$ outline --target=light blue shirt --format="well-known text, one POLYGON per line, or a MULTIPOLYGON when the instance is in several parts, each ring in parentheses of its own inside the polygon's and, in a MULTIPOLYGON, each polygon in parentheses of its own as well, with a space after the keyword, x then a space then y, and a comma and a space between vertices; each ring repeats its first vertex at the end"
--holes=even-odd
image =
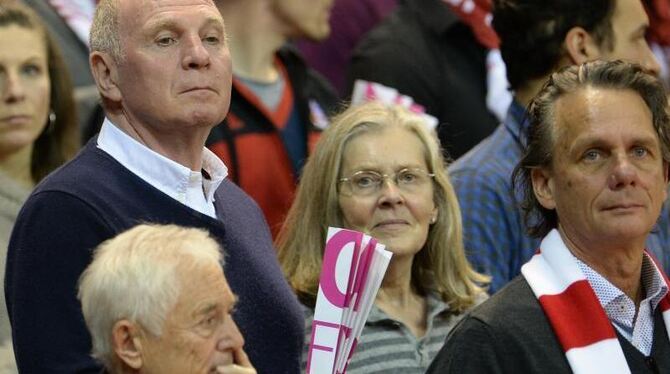
POLYGON ((227 166, 213 153, 203 146, 202 163, 202 170, 206 172, 209 178, 203 178, 202 171, 193 171, 186 167, 155 152, 139 142, 115 126, 109 119, 105 118, 97 140, 97 146, 133 173, 162 192, 183 204, 203 214, 216 218, 216 214, 213 202, 215 191, 228 174, 227 166))
POLYGON ((646 295, 644 299, 640 304, 637 316, 634 301, 601 275, 579 259, 575 257, 576 262, 594 291, 607 316, 619 333, 641 352, 646 356, 650 355, 653 343, 654 317, 654 312, 662 298, 667 294, 668 288, 664 281, 662 276, 654 264, 652 259, 645 253, 643 259, 641 274, 641 279, 646 295))

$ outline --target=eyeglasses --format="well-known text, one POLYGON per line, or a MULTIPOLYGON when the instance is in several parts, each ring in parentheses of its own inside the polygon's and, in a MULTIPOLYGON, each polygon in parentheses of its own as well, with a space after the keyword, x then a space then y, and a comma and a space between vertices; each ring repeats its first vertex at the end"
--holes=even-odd
POLYGON ((385 180, 388 178, 393 181, 400 190, 407 193, 413 193, 423 189, 435 175, 419 168, 406 168, 392 174, 382 174, 375 171, 367 170, 363 170, 356 172, 348 177, 341 178, 339 182, 341 185, 340 192, 346 196, 372 196, 380 191, 385 180))

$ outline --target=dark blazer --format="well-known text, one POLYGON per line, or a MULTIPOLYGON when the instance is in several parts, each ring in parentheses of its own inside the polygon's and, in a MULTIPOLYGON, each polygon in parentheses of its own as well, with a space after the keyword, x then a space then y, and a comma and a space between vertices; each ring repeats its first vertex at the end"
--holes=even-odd
MULTIPOLYGON (((488 300, 475 309, 455 327, 447 338, 446 343, 433 362, 427 373, 538 373, 567 374, 572 373, 565 355, 540 305, 524 277, 518 276, 488 300)), ((632 373, 670 373, 670 344, 659 308, 656 308, 653 345, 650 357, 646 357, 617 332, 618 338, 632 373)))
POLYGON ((226 249, 224 271, 230 287, 239 298, 233 316, 245 340, 245 350, 259 373, 299 374, 304 331, 304 319, 300 305, 280 269, 267 225, 257 205, 229 180, 224 180, 215 192, 215 207, 218 220, 200 213, 178 202, 141 179, 98 147, 95 137, 74 159, 43 180, 28 199, 17 219, 8 250, 5 289, 18 367, 21 373, 100 373, 101 366, 91 358, 91 340, 83 319, 77 295, 77 280, 91 260, 92 250, 102 242, 139 223, 168 223, 204 229, 226 249))
POLYGON ((470 28, 462 22, 443 0, 401 0, 397 9, 360 41, 353 53, 347 77, 349 92, 357 78, 376 82, 395 88, 402 94, 408 95, 439 120, 438 133, 442 146, 455 160, 493 132, 499 122, 486 106, 487 84, 486 57, 489 51, 478 42, 470 28))

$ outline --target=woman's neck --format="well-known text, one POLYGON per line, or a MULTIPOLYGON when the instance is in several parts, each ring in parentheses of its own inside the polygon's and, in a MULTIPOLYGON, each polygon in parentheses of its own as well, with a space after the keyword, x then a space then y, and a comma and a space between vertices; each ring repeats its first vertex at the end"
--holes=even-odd
POLYGON ((375 300, 375 304, 390 317, 403 323, 415 336, 420 337, 426 334, 426 304, 425 297, 419 294, 413 285, 411 280, 413 257, 408 258, 394 258, 388 268, 380 289, 375 300))
POLYGON ((379 292, 377 298, 380 299, 393 300, 394 303, 406 303, 412 296, 418 294, 413 288, 411 279, 412 269, 413 257, 406 258, 394 257, 388 267, 379 292))

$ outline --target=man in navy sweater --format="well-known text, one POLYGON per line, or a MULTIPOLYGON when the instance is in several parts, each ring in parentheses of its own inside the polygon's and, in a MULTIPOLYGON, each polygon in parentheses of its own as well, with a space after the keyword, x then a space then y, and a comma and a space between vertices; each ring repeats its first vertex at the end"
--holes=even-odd
POLYGON ((18 218, 9 248, 5 286, 18 366, 22 372, 79 373, 98 373, 102 367, 90 357, 91 343, 76 296, 77 279, 91 260, 91 250, 103 241, 141 222, 169 223, 208 230, 227 251, 225 271, 232 289, 239 297, 235 318, 246 341, 245 348, 254 366, 262 373, 298 373, 304 323, 299 305, 283 277, 276 260, 267 226, 259 209, 239 188, 226 179, 227 169, 221 161, 203 146, 212 127, 223 120, 229 108, 231 84, 231 64, 222 17, 211 0, 101 0, 92 26, 90 63, 107 117, 98 137, 93 139, 74 160, 44 180, 29 198, 18 218))

